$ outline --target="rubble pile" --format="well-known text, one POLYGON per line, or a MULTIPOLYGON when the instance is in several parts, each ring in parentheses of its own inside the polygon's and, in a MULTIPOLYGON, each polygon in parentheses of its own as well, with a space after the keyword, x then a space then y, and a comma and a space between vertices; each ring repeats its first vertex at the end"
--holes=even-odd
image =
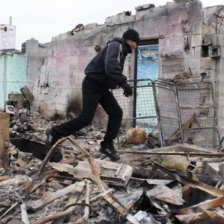
POLYGON ((30 116, 27 121, 14 120, 10 121, 10 142, 8 146, 10 165, 10 170, 6 171, 1 167, 0 184, 0 223, 14 224, 19 223, 33 223, 37 224, 46 223, 85 223, 108 224, 139 223, 143 224, 176 223, 223 223, 224 219, 223 205, 224 201, 223 179, 224 175, 223 169, 224 153, 195 146, 187 144, 178 144, 168 147, 158 148, 160 143, 151 135, 147 137, 146 144, 132 144, 126 141, 126 131, 120 132, 119 141, 114 141, 122 158, 117 162, 112 162, 106 157, 98 152, 99 147, 104 135, 104 130, 91 126, 73 135, 59 140, 48 152, 42 153, 44 149, 45 131, 48 127, 56 123, 36 116, 30 116), (51 157, 55 149, 63 153, 63 159, 59 162, 52 162, 51 157))

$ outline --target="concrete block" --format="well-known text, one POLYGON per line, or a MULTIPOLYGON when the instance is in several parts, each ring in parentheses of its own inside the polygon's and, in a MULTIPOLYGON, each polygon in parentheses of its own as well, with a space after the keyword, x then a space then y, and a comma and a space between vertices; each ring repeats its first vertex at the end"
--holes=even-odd
MULTIPOLYGON (((197 76, 200 77, 200 69, 191 69, 191 74, 193 74, 193 76, 197 76)), ((185 73, 190 74, 190 72, 189 68, 185 67, 187 68, 184 70, 185 73)))
POLYGON ((136 21, 141 20, 143 17, 148 16, 149 16, 150 12, 149 14, 149 10, 140 10, 142 11, 137 11, 135 17, 136 15, 136 21))
POLYGON ((99 25, 96 23, 93 23, 85 25, 84 29, 89 30, 90 29, 94 29, 99 25))
POLYGON ((200 68, 200 58, 193 58, 191 59, 185 59, 184 62, 184 66, 185 70, 189 70, 189 68, 192 70, 199 70, 200 68))
POLYGON ((208 57, 204 57, 206 58, 201 58, 200 63, 202 71, 203 70, 208 70, 215 69, 215 62, 212 58, 208 57))
POLYGON ((202 38, 201 35, 192 35, 191 38, 191 47, 197 47, 201 46, 202 42, 202 38))
POLYGON ((202 29, 203 25, 202 27, 202 22, 200 21, 198 22, 194 22, 191 28, 191 33, 194 35, 199 34, 197 35, 201 35, 202 31, 203 27, 202 29))
POLYGON ((201 56, 201 47, 199 46, 197 47, 192 47, 187 51, 185 51, 183 52, 184 58, 190 59, 193 58, 197 59, 195 58, 199 59, 201 56))
POLYGON ((178 38, 167 38, 165 39, 165 43, 164 47, 167 49, 172 49, 173 52, 174 50, 175 49, 180 49, 178 50, 183 51, 184 47, 184 37, 180 37, 178 38))
POLYGON ((105 23, 107 26, 111 26, 116 24, 120 24, 124 23, 133 22, 135 21, 136 17, 135 15, 131 16, 133 15, 126 15, 125 12, 121 12, 123 13, 120 13, 116 15, 109 17, 106 19, 105 23))

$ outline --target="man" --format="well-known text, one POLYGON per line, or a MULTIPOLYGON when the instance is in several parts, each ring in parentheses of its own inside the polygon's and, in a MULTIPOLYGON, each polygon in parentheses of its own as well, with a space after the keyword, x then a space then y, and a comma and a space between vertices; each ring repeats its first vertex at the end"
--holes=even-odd
MULTIPOLYGON (((113 145, 113 141, 117 136, 120 126, 123 112, 112 93, 108 90, 118 87, 123 88, 125 97, 128 97, 132 95, 132 89, 127 82, 127 78, 122 73, 125 60, 127 54, 132 53, 132 50, 136 49, 138 43, 140 39, 137 31, 133 29, 129 29, 123 34, 122 38, 116 38, 108 42, 106 47, 99 52, 91 61, 88 65, 85 70, 86 77, 84 79, 82 84, 83 104, 83 108, 81 113, 78 117, 66 122, 48 129, 46 132, 47 137, 46 146, 49 150, 54 143, 60 138, 70 135, 91 123, 93 119, 98 104, 100 104, 108 115, 109 116, 107 128, 107 131, 101 144, 100 152, 107 155, 113 161, 119 160, 120 158, 113 145)), ((61 160, 61 153, 56 160, 61 160)))

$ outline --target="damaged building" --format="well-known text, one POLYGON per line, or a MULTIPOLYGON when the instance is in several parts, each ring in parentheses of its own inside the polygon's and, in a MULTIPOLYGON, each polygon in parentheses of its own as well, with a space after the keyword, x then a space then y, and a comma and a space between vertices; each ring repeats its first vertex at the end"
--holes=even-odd
POLYGON ((12 178, 5 174, 0 177, 0 196, 8 200, 0 204, 0 218, 3 223, 13 223, 12 210, 21 207, 23 223, 36 223, 193 223, 198 223, 202 220, 217 223, 223 223, 223 160, 222 145, 224 133, 224 95, 223 90, 224 80, 222 76, 224 69, 224 5, 204 8, 199 0, 175 0, 157 8, 152 4, 137 6, 135 14, 127 11, 108 17, 104 24, 79 24, 69 31, 52 38, 51 42, 43 44, 34 39, 27 40, 20 51, 15 50, 14 39, 15 26, 9 25, 1 25, 0 45, 1 49, 0 60, 0 109, 10 114, 11 118, 4 114, 0 116, 0 120, 4 120, 5 126, 10 123, 10 136, 14 138, 14 146, 4 145, 9 139, 9 133, 0 129, 1 139, 0 143, 1 166, 9 171, 8 162, 11 158, 12 173, 19 175, 12 178), (58 143, 63 151, 64 160, 60 164, 51 162, 47 164, 51 154, 41 155, 38 151, 43 145, 45 128, 50 124, 78 116, 82 108, 82 99, 81 86, 87 64, 111 39, 121 36, 129 27, 139 31, 141 39, 135 52, 127 57, 123 71, 135 93, 129 98, 124 97, 121 89, 114 89, 113 93, 123 110, 122 128, 116 143, 122 156, 119 163, 112 163, 99 156, 98 149, 99 143, 108 119, 102 108, 98 107, 93 123, 97 131, 93 132, 92 127, 87 127, 86 133, 77 133, 76 136, 81 145, 71 137, 61 139, 58 143), (137 128, 147 134, 142 140, 129 139, 129 128, 137 128), (116 218, 109 222, 100 217, 104 208, 107 208, 107 216, 116 218), (16 195, 9 197, 4 191, 5 187, 11 185, 10 191, 16 190, 16 195), (9 34, 11 43, 3 46, 1 41, 9 34), (90 206, 103 198, 106 203, 90 206), (36 158, 41 158, 43 162, 37 159, 32 160, 28 149, 36 158), (17 142, 19 136, 26 140, 17 142), (33 127, 36 120, 38 124, 34 131, 33 127), (34 124, 28 124, 32 116, 34 124), (35 140, 36 144, 30 144, 30 140, 35 140), (21 186, 25 185, 23 195, 21 186), (40 121, 38 117, 46 118, 40 121), (119 192, 119 188, 126 189, 119 192), (21 124, 16 123, 17 118, 21 124), (76 218, 84 212, 83 216, 76 218), (113 189, 107 186, 115 186, 113 189))
MULTIPOLYGON (((195 144, 205 146, 218 145, 223 135, 222 90, 223 29, 222 22, 223 6, 218 6, 203 8, 200 1, 176 1, 157 8, 150 4, 137 7, 134 16, 129 12, 125 12, 107 18, 104 24, 100 25, 96 24, 78 25, 72 30, 52 38, 51 43, 41 44, 32 38, 24 43, 22 52, 10 55, 2 53, 1 58, 1 66, 5 69, 1 70, 2 83, 6 82, 8 86, 1 89, 4 99, 1 103, 1 108, 4 108, 8 94, 21 88, 25 81, 34 98, 31 110, 40 112, 43 116, 51 118, 56 117, 75 117, 81 112, 81 84, 84 77, 84 69, 92 58, 101 49, 106 45, 107 41, 115 37, 119 37, 127 28, 134 28, 140 33, 141 41, 135 53, 126 60, 124 71, 135 91, 134 96, 127 101, 118 90, 114 93, 124 110, 124 126, 133 126, 144 127, 149 132, 156 128, 160 130, 162 144, 166 145, 172 134, 179 128, 181 129, 182 142, 191 141, 195 144), (183 126, 191 119, 196 113, 196 118, 191 126, 196 128, 190 133, 184 133, 183 126), (190 78, 184 90, 181 80, 185 77, 190 78), (11 85, 16 82, 9 77, 22 77, 17 82, 18 88, 11 85), (169 83, 176 78, 181 79, 179 83, 169 83), (194 86, 193 82, 201 82, 194 86), (199 129, 203 134, 197 134, 199 129), (145 88, 138 88, 138 86, 145 86, 145 88), (15 66, 10 66, 11 62, 15 66), (208 88, 207 92, 203 89, 208 88), (13 67, 14 71, 10 71, 13 67)), ((106 123, 103 110, 99 107, 96 115, 95 122, 106 123)))

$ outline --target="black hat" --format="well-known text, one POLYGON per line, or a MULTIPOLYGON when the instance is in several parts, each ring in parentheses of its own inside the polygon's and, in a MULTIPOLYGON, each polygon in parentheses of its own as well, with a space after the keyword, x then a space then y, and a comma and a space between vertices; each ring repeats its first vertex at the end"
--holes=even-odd
POLYGON ((139 34, 136 30, 132 29, 128 29, 125 33, 124 31, 122 38, 126 40, 131 40, 137 43, 140 41, 139 34))

